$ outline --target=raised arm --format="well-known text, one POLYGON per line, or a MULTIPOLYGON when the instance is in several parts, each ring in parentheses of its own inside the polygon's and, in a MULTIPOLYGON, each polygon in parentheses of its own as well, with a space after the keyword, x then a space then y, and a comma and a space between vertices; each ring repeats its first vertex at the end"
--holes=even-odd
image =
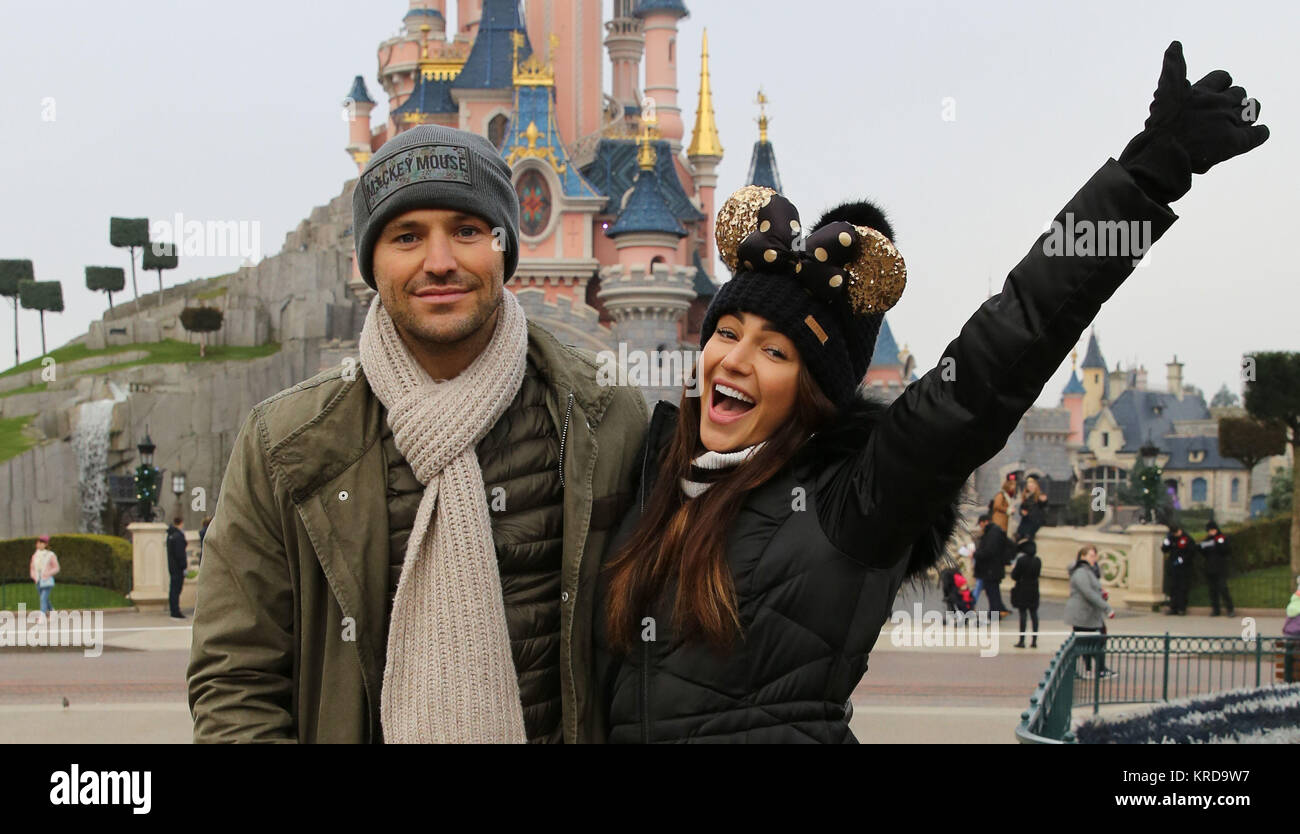
POLYGON ((188 676, 189 698, 196 742, 293 742, 297 740, 293 712, 293 596, 282 532, 255 410, 242 427, 224 478, 213 520, 205 537, 205 553, 200 574, 188 676))
POLYGON ((856 466, 854 492, 872 531, 907 544, 944 504, 951 504, 972 471, 997 453, 1101 307, 1131 273, 1143 254, 1177 219, 1167 204, 1189 190, 1192 175, 1261 144, 1267 137, 1267 128, 1252 125, 1260 109, 1224 71, 1212 72, 1194 86, 1188 84, 1180 44, 1170 45, 1145 129, 1126 148, 1119 161, 1108 160, 1069 201, 1008 276, 1001 292, 984 303, 968 320, 935 367, 894 402, 870 438, 856 466))

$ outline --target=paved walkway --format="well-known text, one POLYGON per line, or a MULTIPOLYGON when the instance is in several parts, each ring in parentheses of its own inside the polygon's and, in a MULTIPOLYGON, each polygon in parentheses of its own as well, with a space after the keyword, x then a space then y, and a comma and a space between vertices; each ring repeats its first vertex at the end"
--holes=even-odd
MULTIPOLYGON (((171 620, 166 614, 121 610, 103 612, 103 653, 87 658, 80 649, 0 648, 0 742, 125 742, 188 743, 192 735, 184 680, 191 637, 191 622, 171 620)), ((853 732, 865 743, 1013 743, 1016 724, 1050 658, 1070 632, 1062 625, 1063 602, 1045 600, 1040 609, 1040 637, 1037 649, 1016 649, 1018 618, 1013 616, 999 622, 996 640, 986 645, 984 657, 978 646, 927 647, 896 640, 888 623, 872 654, 868 673, 854 692, 853 732)), ((1121 612, 1108 624, 1112 634, 1242 636, 1242 618, 1198 616, 1174 617, 1148 613, 1121 612)), ((918 601, 924 611, 939 609, 938 592, 918 593, 905 589, 894 609, 913 615, 918 601)), ((1280 613, 1255 618, 1258 635, 1278 635, 1284 619, 1280 613)))

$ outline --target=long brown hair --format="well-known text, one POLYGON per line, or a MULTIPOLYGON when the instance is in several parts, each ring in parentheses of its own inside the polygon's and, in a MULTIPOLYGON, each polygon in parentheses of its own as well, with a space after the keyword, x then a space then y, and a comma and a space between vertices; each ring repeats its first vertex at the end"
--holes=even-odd
POLYGON ((782 469, 814 431, 834 417, 836 410, 803 364, 799 369, 793 413, 754 456, 736 467, 693 500, 685 500, 678 481, 690 476, 691 460, 702 451, 699 433, 702 397, 683 394, 676 429, 645 510, 627 542, 605 569, 609 576, 609 595, 605 613, 609 646, 626 653, 640 640, 641 620, 666 590, 675 590, 673 629, 683 638, 698 639, 723 648, 741 631, 733 582, 725 551, 727 535, 747 492, 766 482, 782 469))

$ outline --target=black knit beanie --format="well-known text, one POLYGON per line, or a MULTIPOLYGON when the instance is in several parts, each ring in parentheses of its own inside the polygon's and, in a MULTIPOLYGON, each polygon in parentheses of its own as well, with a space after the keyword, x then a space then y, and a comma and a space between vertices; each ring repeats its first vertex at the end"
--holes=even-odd
POLYGON ((706 313, 701 330, 701 347, 709 340, 723 314, 746 312, 761 316, 792 341, 823 393, 840 409, 851 403, 870 363, 885 310, 897 303, 906 281, 905 265, 891 241, 892 231, 882 211, 868 202, 847 203, 827 212, 805 240, 796 207, 772 190, 748 185, 732 196, 719 213, 716 230, 720 253, 735 275, 720 287, 706 313))

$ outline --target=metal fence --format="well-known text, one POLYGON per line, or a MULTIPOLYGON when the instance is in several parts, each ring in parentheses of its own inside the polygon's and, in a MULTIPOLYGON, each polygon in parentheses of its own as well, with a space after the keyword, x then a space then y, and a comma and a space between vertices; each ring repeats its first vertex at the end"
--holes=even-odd
POLYGON ((1264 687, 1300 681, 1300 640, 1277 637, 1238 638, 1226 637, 1174 637, 1167 633, 1163 636, 1072 634, 1052 658, 1015 733, 1021 743, 1073 743, 1072 722, 1075 708, 1091 706, 1095 715, 1104 704, 1153 703, 1247 687, 1264 687))

